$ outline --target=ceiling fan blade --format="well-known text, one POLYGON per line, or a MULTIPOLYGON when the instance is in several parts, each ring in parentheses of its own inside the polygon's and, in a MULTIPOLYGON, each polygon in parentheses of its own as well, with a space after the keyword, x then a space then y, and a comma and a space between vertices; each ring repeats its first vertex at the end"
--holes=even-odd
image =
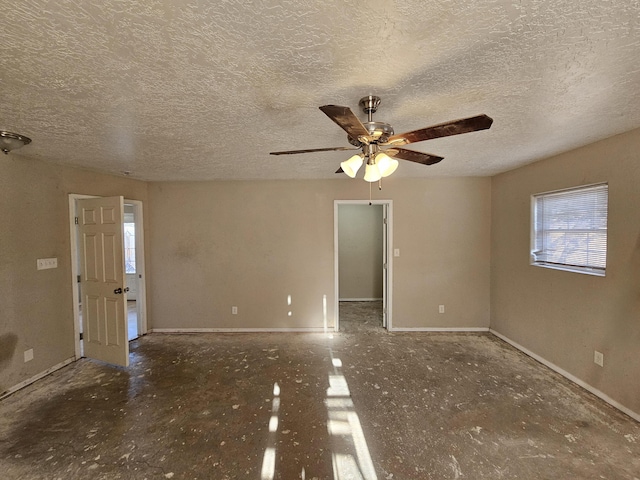
POLYGON ((359 148, 349 147, 328 147, 330 148, 307 149, 303 150, 283 151, 274 152, 270 152, 270 155, 280 155, 291 154, 310 153, 314 152, 335 151, 341 151, 360 150, 359 148))
POLYGON ((487 129, 491 127, 493 120, 485 114, 472 117, 451 121, 417 130, 394 135, 389 138, 385 145, 405 145, 410 143, 414 143, 431 139, 461 134, 487 129))
POLYGON ((354 139, 358 139, 359 136, 369 137, 369 132, 358 118, 348 107, 333 105, 327 105, 319 107, 325 114, 345 131, 348 135, 354 139))
POLYGON ((426 153, 418 152, 401 148, 390 148, 383 152, 392 157, 401 159, 425 165, 432 165, 440 162, 444 158, 438 156, 426 153))

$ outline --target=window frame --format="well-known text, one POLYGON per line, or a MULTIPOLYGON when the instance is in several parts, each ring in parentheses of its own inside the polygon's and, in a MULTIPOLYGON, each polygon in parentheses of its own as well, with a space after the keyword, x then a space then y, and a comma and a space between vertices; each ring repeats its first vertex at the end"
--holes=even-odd
POLYGON ((606 274, 608 251, 608 220, 609 216, 608 193, 608 182, 597 183, 538 193, 531 195, 530 237, 530 265, 540 267, 589 275, 604 277, 606 274), (605 254, 604 267, 584 266, 538 260, 536 257, 542 251, 538 248, 537 211, 538 199, 542 197, 566 193, 568 194, 578 191, 598 188, 599 187, 605 187, 607 196, 606 217, 605 242, 605 254))
POLYGON ((136 274, 137 270, 136 259, 137 261, 136 252, 136 241, 135 222, 129 222, 125 221, 123 224, 123 248, 124 252, 125 274, 128 275, 136 274), (129 225, 131 225, 133 229, 133 243, 127 241, 127 234, 128 236, 127 227, 129 225), (134 271, 128 271, 127 266, 132 265, 134 271), (133 261, 127 261, 130 260, 130 253, 133 257, 133 261))

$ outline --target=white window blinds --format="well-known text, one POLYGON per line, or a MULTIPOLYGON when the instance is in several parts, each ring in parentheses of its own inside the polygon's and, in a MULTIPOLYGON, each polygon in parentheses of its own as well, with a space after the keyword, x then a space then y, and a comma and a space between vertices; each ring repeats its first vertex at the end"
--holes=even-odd
POLYGON ((576 188, 533 196, 534 207, 532 253, 532 264, 550 266, 588 273, 604 274, 606 266, 607 236, 608 184, 576 188))

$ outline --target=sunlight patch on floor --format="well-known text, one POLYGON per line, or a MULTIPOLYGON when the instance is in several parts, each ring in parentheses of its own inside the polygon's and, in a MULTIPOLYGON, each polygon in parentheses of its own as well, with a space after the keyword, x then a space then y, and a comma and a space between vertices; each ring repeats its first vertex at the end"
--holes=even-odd
POLYGON ((275 475, 276 455, 276 436, 279 420, 278 414, 280 406, 280 395, 281 391, 278 382, 274 383, 271 416, 269 422, 269 436, 263 459, 261 471, 261 480, 273 480, 275 475))
POLYGON ((361 424, 351 397, 347 381, 340 371, 343 364, 339 358, 335 358, 331 351, 331 358, 334 371, 329 377, 329 386, 325 403, 328 414, 327 429, 332 438, 334 445, 338 445, 345 451, 332 451, 332 457, 334 480, 377 480, 376 474, 361 424))

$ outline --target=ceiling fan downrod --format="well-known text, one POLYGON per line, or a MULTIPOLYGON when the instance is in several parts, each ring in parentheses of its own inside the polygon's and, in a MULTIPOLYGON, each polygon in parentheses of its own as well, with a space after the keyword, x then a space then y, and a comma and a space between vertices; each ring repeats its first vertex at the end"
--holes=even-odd
POLYGON ((368 122, 372 122, 373 115, 376 111, 381 101, 380 97, 371 95, 361 98, 359 103, 364 113, 368 114, 368 122))
POLYGON ((355 137, 348 135, 348 141, 353 145, 359 147, 371 143, 381 143, 386 142, 389 137, 394 134, 393 126, 385 122, 377 122, 373 121, 373 113, 375 113, 381 101, 380 97, 372 95, 361 98, 359 104, 365 114, 367 114, 368 120, 362 124, 368 132, 368 135, 362 135, 355 137))

